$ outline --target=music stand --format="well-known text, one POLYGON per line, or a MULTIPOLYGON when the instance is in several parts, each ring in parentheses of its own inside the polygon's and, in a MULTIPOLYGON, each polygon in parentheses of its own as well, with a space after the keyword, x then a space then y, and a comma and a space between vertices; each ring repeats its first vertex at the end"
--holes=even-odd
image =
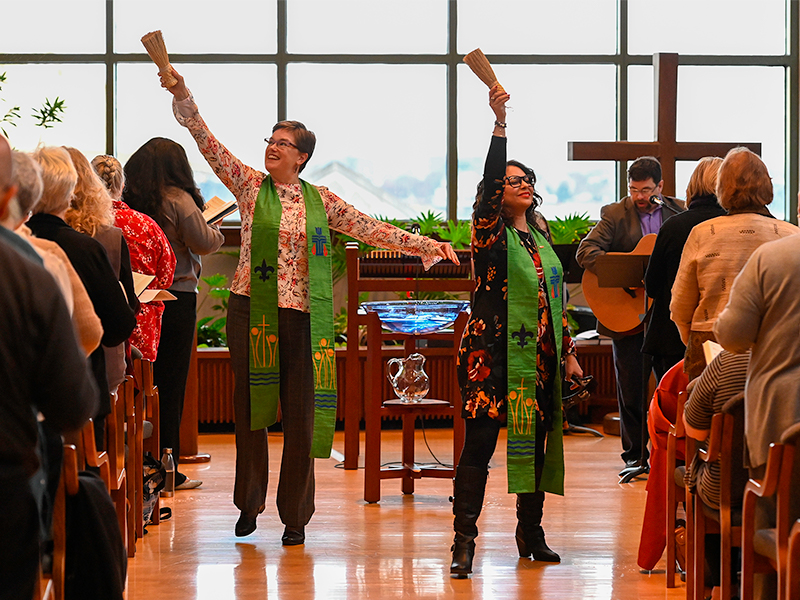
MULTIPOLYGON (((631 295, 635 295, 634 289, 643 287, 644 276, 649 262, 650 255, 609 252, 598 257, 596 263, 596 271, 598 282, 598 287, 613 288, 625 288, 631 295)), ((633 479, 649 472, 645 456, 646 450, 645 438, 647 431, 647 399, 648 394, 647 383, 651 367, 643 357, 642 370, 642 395, 641 446, 640 465, 626 468, 621 472, 619 483, 628 483, 633 479)), ((646 334, 646 321, 644 317, 648 310, 648 298, 646 293, 643 293, 643 304, 642 323, 646 334)))

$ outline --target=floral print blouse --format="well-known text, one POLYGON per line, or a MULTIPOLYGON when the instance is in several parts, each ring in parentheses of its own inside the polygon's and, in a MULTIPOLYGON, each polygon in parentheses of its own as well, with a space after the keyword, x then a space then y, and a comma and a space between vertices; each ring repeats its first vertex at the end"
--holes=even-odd
MULTIPOLYGON (((232 293, 250 296, 250 253, 253 213, 261 184, 266 174, 244 164, 214 137, 200 115, 191 95, 182 101, 173 100, 174 114, 179 123, 189 129, 204 157, 222 182, 236 197, 241 217, 241 245, 239 261, 231 287, 232 293)), ((278 306, 309 312, 308 257, 304 201, 300 184, 275 184, 282 206, 279 237, 278 270, 278 306)), ((318 187, 331 228, 372 245, 421 257, 425 270, 442 259, 437 255, 438 243, 426 237, 415 235, 363 214, 324 187, 318 187)))
MULTIPOLYGON (((167 289, 172 285, 176 262, 176 257, 166 236, 162 230, 152 218, 138 211, 132 209, 125 203, 119 200, 113 200, 116 227, 121 230, 130 251, 131 267, 134 272, 156 276, 148 287, 154 289, 167 289)), ((144 358, 151 361, 156 360, 161 328, 161 322, 164 306, 162 301, 155 301, 148 303, 142 303, 137 318, 137 325, 130 337, 130 343, 141 351, 144 358)))
MULTIPOLYGON (((464 418, 474 418, 485 414, 500 420, 506 420, 507 382, 506 364, 507 354, 507 233, 505 224, 500 215, 506 164, 506 138, 493 136, 484 170, 484 191, 473 213, 472 251, 476 285, 471 315, 463 336, 458 358, 457 373, 464 403, 463 414, 464 418)), ((530 233, 518 231, 537 271, 539 286, 539 309, 538 313, 536 409, 547 430, 552 429, 553 387, 557 377, 561 377, 561 357, 557 357, 553 324, 540 255, 530 233)), ((575 345, 568 332, 566 314, 562 314, 564 336, 562 344, 562 354, 575 353, 575 345)), ((537 228, 550 240, 546 220, 537 212, 537 228)))

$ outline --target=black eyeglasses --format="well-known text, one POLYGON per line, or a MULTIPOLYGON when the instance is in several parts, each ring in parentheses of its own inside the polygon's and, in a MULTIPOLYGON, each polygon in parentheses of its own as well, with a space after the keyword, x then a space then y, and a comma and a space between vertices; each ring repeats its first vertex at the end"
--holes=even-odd
POLYGON ((518 176, 506 176, 505 180, 507 184, 514 188, 520 187, 522 182, 524 182, 533 188, 533 183, 532 179, 528 174, 522 177, 518 176))
POLYGON ((292 147, 297 149, 298 147, 294 144, 288 141, 284 140, 275 140, 271 138, 265 138, 265 143, 266 141, 268 147, 275 145, 282 150, 292 147))

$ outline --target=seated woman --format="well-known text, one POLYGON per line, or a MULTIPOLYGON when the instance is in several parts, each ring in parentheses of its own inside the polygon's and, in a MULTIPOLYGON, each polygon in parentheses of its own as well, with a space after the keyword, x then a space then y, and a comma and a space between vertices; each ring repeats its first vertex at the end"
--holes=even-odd
POLYGON ((766 166, 758 156, 746 148, 741 147, 730 150, 719 169, 717 187, 717 197, 720 205, 728 211, 727 215, 704 221, 693 228, 684 247, 677 276, 672 289, 671 316, 687 346, 685 369, 690 380, 700 375, 705 365, 702 352, 702 342, 714 338, 713 329, 717 317, 727 302, 733 281, 755 249, 764 243, 796 234, 800 231, 796 226, 773 217, 766 208, 773 200, 772 182, 766 166))
MULTIPOLYGON (((64 220, 78 179, 78 175, 68 152, 63 147, 40 147, 33 155, 42 168, 43 191, 41 199, 28 223, 29 228, 38 237, 54 241, 63 249, 81 279, 91 300, 95 312, 100 319, 103 329, 102 345, 110 347, 123 343, 130 335, 136 324, 135 314, 128 304, 102 244, 88 235, 79 232, 69 226, 64 220)), ((102 347, 91 353, 90 358, 99 394, 98 403, 100 407, 97 417, 103 417, 111 412, 104 354, 102 347)), ((95 423, 96 441, 101 448, 104 441, 102 419, 97 419, 95 423)))
MULTIPOLYGON (((70 206, 65 215, 65 221, 76 230, 91 236, 103 245, 116 277, 123 287, 129 307, 134 313, 138 312, 140 304, 134 290, 129 249, 121 230, 115 226, 110 196, 102 182, 91 167, 86 157, 78 149, 66 147, 78 176, 78 181, 72 196, 70 206)), ((113 393, 124 380, 126 371, 126 353, 124 343, 113 345, 104 345, 109 392, 113 393)))
MULTIPOLYGON (((683 417, 687 435, 701 442, 707 441, 714 415, 721 413, 726 402, 744 391, 750 354, 733 354, 724 350, 709 365, 697 380, 685 405, 683 417)), ((719 510, 721 487, 720 459, 710 464, 702 461, 695 455, 686 470, 686 487, 691 490, 695 489, 704 503, 712 509, 719 510)), ((732 460, 730 498, 732 507, 741 507, 744 488, 747 478, 742 459, 744 442, 742 432, 738 430, 738 435, 733 436, 730 459, 732 460)), ((719 586, 719 534, 707 534, 705 540, 707 565, 706 580, 708 587, 719 586)), ((730 559, 736 563, 736 553, 730 559)), ((734 568, 731 572, 735 575, 738 570, 734 568)))
MULTIPOLYGON (((755 250, 733 283, 729 301, 716 322, 714 332, 720 344, 731 352, 742 353, 751 350, 745 394, 745 463, 753 479, 763 479, 770 445, 779 442, 781 434, 790 426, 800 421, 800 344, 796 341, 800 327, 800 282, 797 276, 800 271, 800 236, 794 235, 762 246, 755 250)), ((775 526, 775 501, 757 503, 757 527, 775 526)), ((777 597, 775 577, 756 583, 764 598, 777 597)), ((789 511, 791 522, 800 517, 800 494, 793 494, 789 511)), ((800 460, 794 460, 794 482, 800 482, 800 460)))
POLYGON ((678 271, 684 246, 694 226, 702 222, 725 214, 725 210, 718 204, 716 195, 717 175, 722 159, 718 157, 704 157, 698 163, 690 178, 686 191, 686 211, 672 216, 664 222, 658 234, 648 265, 644 283, 648 296, 653 298, 650 321, 646 330, 642 352, 653 356, 653 369, 658 381, 675 364, 685 357, 686 349, 675 324, 670 318, 671 291, 678 271))

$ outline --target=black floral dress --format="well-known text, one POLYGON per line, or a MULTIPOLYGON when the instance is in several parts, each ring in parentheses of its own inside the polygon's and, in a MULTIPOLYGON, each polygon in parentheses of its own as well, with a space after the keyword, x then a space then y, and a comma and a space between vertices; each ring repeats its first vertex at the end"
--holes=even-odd
MULTIPOLYGON (((476 286, 470 319, 466 327, 459 352, 457 371, 463 402, 463 418, 473 418, 486 414, 493 418, 506 421, 507 369, 507 230, 500 214, 506 165, 506 138, 493 136, 484 169, 484 191, 473 213, 472 249, 476 286)), ((560 373, 561 357, 557 357, 552 316, 539 253, 529 232, 517 231, 532 259, 531 267, 537 270, 539 286, 539 299, 537 349, 537 384, 536 399, 537 411, 547 430, 552 429, 553 385, 560 373)), ((566 315, 562 313, 564 337, 562 347, 562 354, 575 353, 575 345, 568 332, 566 315)), ((545 219, 537 212, 537 228, 550 240, 549 230, 545 219)))

